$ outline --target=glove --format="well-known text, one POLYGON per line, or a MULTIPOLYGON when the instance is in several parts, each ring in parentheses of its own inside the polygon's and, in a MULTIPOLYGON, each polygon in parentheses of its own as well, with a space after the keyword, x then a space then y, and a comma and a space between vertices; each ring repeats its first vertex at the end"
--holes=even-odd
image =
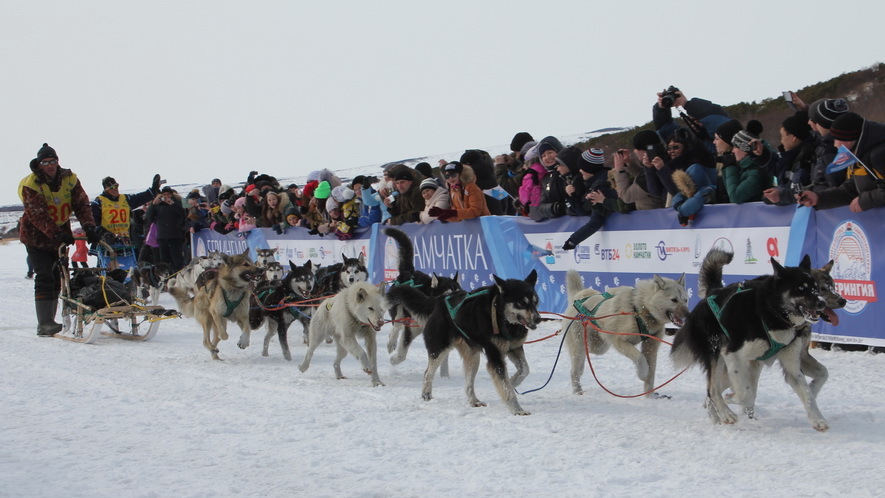
POLYGON ((97 244, 101 238, 97 230, 97 227, 93 226, 84 226, 84 230, 87 239, 90 244, 97 244))
POLYGON ((114 234, 102 226, 96 226, 95 231, 96 235, 107 243, 107 244, 112 245, 116 242, 116 238, 114 234))
POLYGON ((724 167, 735 166, 737 165, 736 159, 733 153, 726 153, 721 156, 721 161, 724 167))
POLYGON ((57 245, 74 245, 74 238, 71 232, 63 230, 55 235, 53 239, 57 245))
POLYGON ((160 190, 161 181, 161 177, 159 174, 155 174, 153 178, 152 183, 151 189, 152 189, 154 195, 155 195, 159 194, 160 190))
POLYGON ((570 239, 568 239, 564 244, 562 248, 564 251, 573 250, 576 246, 576 244, 570 239))
POLYGON ((443 209, 435 206, 431 208, 428 212, 429 215, 437 218, 442 221, 444 221, 457 216, 457 211, 450 209, 443 209))
POLYGON ((276 234, 281 235, 285 233, 285 228, 280 224, 274 224, 272 228, 276 234))

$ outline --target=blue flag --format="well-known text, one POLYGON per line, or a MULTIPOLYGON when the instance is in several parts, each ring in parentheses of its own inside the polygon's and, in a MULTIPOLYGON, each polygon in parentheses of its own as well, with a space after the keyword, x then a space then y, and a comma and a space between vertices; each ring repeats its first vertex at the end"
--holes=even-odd
POLYGON ((851 153, 844 145, 840 146, 834 159, 826 168, 826 173, 828 174, 844 170, 849 166, 859 162, 858 158, 851 153))
POLYGON ((483 190, 484 194, 488 195, 493 198, 497 200, 501 200, 509 196, 509 195, 501 186, 497 186, 490 189, 483 190))

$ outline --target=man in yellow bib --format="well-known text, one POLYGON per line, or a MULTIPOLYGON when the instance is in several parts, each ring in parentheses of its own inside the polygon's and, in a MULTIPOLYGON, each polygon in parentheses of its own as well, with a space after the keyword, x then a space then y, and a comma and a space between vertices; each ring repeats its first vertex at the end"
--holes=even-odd
POLYGON ((92 214, 98 227, 98 231, 105 241, 112 245, 123 246, 129 246, 130 228, 130 219, 132 207, 137 208, 153 200, 160 190, 160 174, 154 175, 151 188, 136 194, 119 194, 119 183, 112 177, 105 177, 102 181, 103 192, 92 201, 92 214))
POLYGON ((35 304, 38 323, 37 332, 38 336, 51 336, 61 331, 62 325, 54 321, 59 299, 61 284, 59 269, 59 247, 63 244, 70 245, 74 243, 70 219, 72 213, 76 216, 90 241, 97 242, 98 238, 88 198, 77 177, 71 170, 60 167, 58 157, 54 149, 45 143, 30 164, 31 173, 20 182, 19 194, 25 209, 20 221, 20 240, 26 247, 27 253, 34 270, 35 304))

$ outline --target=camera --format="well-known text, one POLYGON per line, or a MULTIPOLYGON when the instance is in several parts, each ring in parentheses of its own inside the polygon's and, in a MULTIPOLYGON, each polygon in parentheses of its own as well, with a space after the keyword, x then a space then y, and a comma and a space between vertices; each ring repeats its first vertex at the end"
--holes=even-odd
POLYGON ((676 100, 680 95, 677 93, 681 91, 676 87, 672 85, 661 93, 661 106, 665 108, 672 108, 676 100))
POLYGON ((646 153, 649 163, 656 157, 666 158, 666 151, 662 143, 653 144, 647 145, 646 149, 646 153))

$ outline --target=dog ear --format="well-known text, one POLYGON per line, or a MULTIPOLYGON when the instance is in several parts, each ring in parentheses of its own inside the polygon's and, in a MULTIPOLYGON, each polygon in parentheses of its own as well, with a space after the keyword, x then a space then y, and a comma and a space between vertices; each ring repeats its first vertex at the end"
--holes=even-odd
POLYGON ((431 280, 431 288, 435 288, 434 289, 438 287, 439 281, 436 274, 435 275, 435 271, 432 275, 431 280))
POLYGON ((800 268, 807 270, 811 270, 811 259, 809 254, 805 254, 799 265, 800 268))
POLYGON ((459 273, 457 270, 455 274, 452 278, 455 283, 460 285, 459 277, 459 273))
POLYGON ((656 274, 653 277, 653 281, 654 281, 658 288, 658 290, 663 289, 666 285, 666 284, 663 279, 663 278, 656 274))
POLYGON ((229 263, 230 259, 230 255, 229 257, 226 253, 220 253, 220 256, 222 260, 225 264, 229 263))
POLYGON ((362 302, 367 298, 367 294, 364 288, 359 288, 356 296, 357 302, 362 302))
POLYGON ((504 284, 504 280, 498 277, 498 276, 494 274, 491 276, 493 276, 496 286, 497 287, 499 292, 503 292, 503 288, 502 287, 504 284))
POLYGON ((827 264, 820 268, 820 272, 821 271, 829 275, 834 265, 834 260, 831 259, 827 264))
POLYGON ((779 276, 784 270, 784 268, 773 256, 771 259, 772 268, 773 266, 775 276, 779 276))
POLYGON ((358 258, 357 258, 360 265, 365 266, 365 254, 361 252, 358 258))
POLYGON ((537 281, 537 270, 533 269, 527 277, 526 276, 525 282, 532 286, 533 287, 536 285, 537 281))
POLYGON ((680 286, 685 287, 685 273, 683 273, 677 281, 677 282, 680 286))

